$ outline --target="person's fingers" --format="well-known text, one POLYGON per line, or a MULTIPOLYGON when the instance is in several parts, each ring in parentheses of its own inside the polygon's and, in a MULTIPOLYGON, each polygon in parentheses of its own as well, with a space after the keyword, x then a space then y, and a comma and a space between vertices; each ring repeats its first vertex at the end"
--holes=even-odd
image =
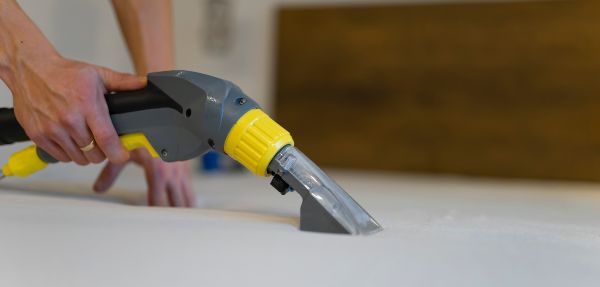
POLYGON ((98 146, 111 163, 122 164, 128 160, 129 154, 122 145, 111 121, 105 99, 102 95, 97 101, 94 109, 89 112, 86 120, 96 142, 98 146))
POLYGON ((137 76, 125 73, 119 73, 104 67, 96 66, 96 68, 104 84, 107 91, 122 91, 140 89, 146 86, 147 82, 146 77, 137 76))
POLYGON ((92 163, 97 164, 103 162, 106 157, 102 151, 101 150, 101 149, 96 146, 91 150, 86 152, 83 152, 84 156, 92 163))
POLYGON ((147 164, 151 164, 151 162, 153 159, 149 152, 144 148, 140 148, 130 151, 130 159, 134 162, 138 164, 143 167, 147 164))
POLYGON ((84 156, 86 157, 89 162, 95 163, 99 163, 103 161, 106 157, 103 152, 99 148, 95 146, 96 144, 91 132, 87 126, 86 122, 84 119, 70 123, 68 126, 69 131, 73 140, 77 145, 80 149, 87 146, 94 141, 94 149, 87 151, 82 151, 84 156))
POLYGON ((38 146, 43 150, 49 154, 55 159, 61 162, 70 162, 71 160, 67 154, 67 153, 62 150, 58 144, 48 139, 44 138, 40 138, 34 141, 36 144, 38 146))
POLYGON ((168 201, 167 186, 167 182, 165 176, 165 171, 162 167, 162 161, 152 158, 147 150, 143 149, 137 149, 131 152, 131 160, 140 165, 144 170, 147 184, 148 206, 166 206, 168 201))
POLYGON ((104 192, 110 188, 114 183, 125 166, 125 164, 117 164, 107 163, 99 175, 95 182, 93 186, 94 191, 100 193, 104 192))
POLYGON ((144 163, 144 169, 147 183, 148 193, 148 206, 165 206, 165 195, 166 189, 163 172, 159 169, 157 165, 151 161, 144 163))
POLYGON ((67 153, 60 147, 61 146, 49 137, 47 135, 42 129, 26 129, 25 131, 27 135, 35 144, 48 153, 57 160, 61 162, 70 162, 71 160, 67 153))
POLYGON ((184 207, 185 205, 185 201, 181 187, 177 182, 171 182, 166 185, 167 193, 169 201, 170 206, 175 207, 184 207))
POLYGON ((196 199, 195 194, 191 186, 190 182, 186 179, 185 178, 182 184, 182 191, 185 203, 185 206, 190 208, 195 207, 196 203, 196 199))
POLYGON ((62 150, 67 153, 67 154, 71 160, 80 165, 85 165, 90 164, 88 160, 83 154, 81 150, 77 146, 66 130, 58 128, 53 128, 48 130, 48 135, 55 143, 59 145, 62 150))

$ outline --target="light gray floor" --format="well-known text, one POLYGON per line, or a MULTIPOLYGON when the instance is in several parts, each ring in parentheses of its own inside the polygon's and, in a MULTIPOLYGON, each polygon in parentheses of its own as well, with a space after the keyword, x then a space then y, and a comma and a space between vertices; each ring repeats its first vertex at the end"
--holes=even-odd
POLYGON ((447 177, 425 177, 367 173, 331 173, 387 230, 373 236, 355 237, 312 233, 297 231, 297 210, 301 201, 296 194, 280 195, 268 185, 268 180, 245 175, 195 178, 195 186, 199 199, 197 209, 150 208, 136 205, 144 201, 143 183, 139 173, 130 170, 118 189, 105 196, 90 195, 87 179, 75 171, 62 177, 80 180, 51 180, 48 176, 24 182, 16 180, 4 181, 0 194, 0 286, 436 286, 598 286, 600 282, 600 186, 570 183, 478 180, 447 177))

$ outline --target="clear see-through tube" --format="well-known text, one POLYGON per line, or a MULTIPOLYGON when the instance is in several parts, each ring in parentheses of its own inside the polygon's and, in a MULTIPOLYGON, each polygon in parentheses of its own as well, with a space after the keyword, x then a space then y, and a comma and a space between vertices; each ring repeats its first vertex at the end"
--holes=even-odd
POLYGON ((291 146, 282 149, 275 158, 283 169, 297 179, 300 183, 310 194, 314 198, 351 234, 360 234, 364 235, 374 233, 382 229, 380 225, 347 193, 335 182, 328 176, 312 161, 296 148, 291 146))

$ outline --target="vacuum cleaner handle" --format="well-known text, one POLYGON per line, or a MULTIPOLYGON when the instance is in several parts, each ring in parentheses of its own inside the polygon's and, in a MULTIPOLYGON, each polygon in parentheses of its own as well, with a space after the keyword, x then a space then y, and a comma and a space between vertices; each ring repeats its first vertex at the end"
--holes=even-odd
MULTIPOLYGON (((155 108, 169 107, 178 110, 180 113, 182 109, 177 103, 154 87, 150 86, 139 90, 120 92, 115 92, 105 95, 110 114, 118 114, 155 108)), ((24 130, 16 119, 13 108, 0 108, 0 145, 6 145, 30 140, 24 130)))
POLYGON ((0 145, 4 145, 11 144, 17 142, 28 141, 29 139, 25 132, 18 122, 15 116, 13 108, 0 108, 0 145))

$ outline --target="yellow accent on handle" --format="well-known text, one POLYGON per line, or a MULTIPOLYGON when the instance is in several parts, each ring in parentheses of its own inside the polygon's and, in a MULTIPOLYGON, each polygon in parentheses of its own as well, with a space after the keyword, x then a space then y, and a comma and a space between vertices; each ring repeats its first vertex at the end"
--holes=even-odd
MULTIPOLYGON (((2 169, 3 176, 13 176, 26 177, 45 168, 48 164, 39 158, 35 145, 33 145, 15 153, 9 157, 8 162, 2 169)), ((128 134, 120 136, 120 140, 126 150, 131 151, 140 148, 146 148, 152 157, 157 158, 159 156, 146 137, 143 133, 139 132, 137 133, 128 134)))
POLYGON ((128 134, 120 136, 120 139, 124 147, 129 151, 131 151, 140 148, 146 148, 152 157, 156 158, 160 157, 156 151, 152 146, 144 134, 140 132, 136 133, 128 134))
POLYGON ((37 154, 36 147, 37 146, 33 145, 15 153, 9 157, 8 162, 3 168, 2 171, 5 176, 14 176, 25 177, 30 175, 45 168, 48 164, 40 159, 37 154))
POLYGON ((279 150, 286 145, 293 145, 294 143, 290 133, 278 124, 260 109, 254 109, 249 111, 241 117, 231 129, 226 139, 224 147, 225 152, 252 172, 260 176, 266 176, 268 165, 279 150))

